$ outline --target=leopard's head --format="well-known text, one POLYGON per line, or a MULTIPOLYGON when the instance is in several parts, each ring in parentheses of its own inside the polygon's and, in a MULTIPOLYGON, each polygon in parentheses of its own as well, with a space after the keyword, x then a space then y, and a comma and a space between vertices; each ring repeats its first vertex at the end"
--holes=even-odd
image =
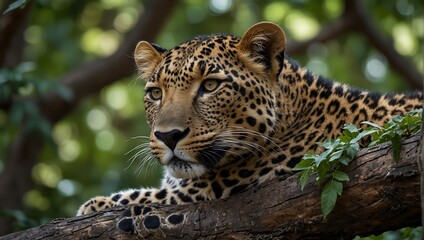
POLYGON ((142 41, 135 48, 135 59, 142 79, 146 80, 144 101, 148 120, 151 127, 150 142, 153 155, 165 166, 169 174, 178 178, 186 178, 197 177, 228 163, 245 159, 264 144, 274 133, 278 111, 275 89, 282 66, 285 37, 283 30, 273 23, 264 22, 251 26, 241 38, 225 35, 216 35, 204 37, 197 37, 170 50, 166 50, 154 44, 142 41))

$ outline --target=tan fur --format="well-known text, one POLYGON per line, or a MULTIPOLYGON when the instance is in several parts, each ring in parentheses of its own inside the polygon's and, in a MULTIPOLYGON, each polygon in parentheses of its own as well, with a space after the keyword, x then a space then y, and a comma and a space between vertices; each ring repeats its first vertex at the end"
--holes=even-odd
MULTIPOLYGON (((257 64, 258 60, 260 62, 264 57, 261 53, 265 51, 270 53, 270 58, 275 59, 276 55, 282 52, 285 48, 286 42, 285 33, 279 26, 269 22, 261 22, 250 27, 244 34, 239 43, 237 47, 239 50, 240 58, 248 65, 252 66, 252 68, 256 69, 259 74, 265 74, 265 68, 262 64, 257 64)), ((276 72, 278 69, 278 64, 273 63, 271 72, 276 72)))
POLYGON ((159 62, 162 58, 160 53, 155 50, 149 43, 145 41, 142 41, 138 43, 134 52, 134 58, 138 68, 139 72, 140 75, 142 79, 147 81, 148 79, 152 74, 155 68, 159 62))

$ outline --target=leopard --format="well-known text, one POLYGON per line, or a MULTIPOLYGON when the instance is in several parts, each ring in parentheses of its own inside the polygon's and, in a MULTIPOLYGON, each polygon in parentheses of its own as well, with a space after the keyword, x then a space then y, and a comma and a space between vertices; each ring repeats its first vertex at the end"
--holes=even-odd
POLYGON ((163 216, 156 206, 164 205, 189 204, 226 198, 273 179, 293 174, 293 168, 307 152, 318 153, 323 150, 314 143, 341 136, 344 124, 360 125, 362 121, 369 121, 382 125, 396 115, 404 115, 410 110, 422 108, 424 102, 422 91, 406 93, 381 93, 355 88, 313 73, 285 54, 286 36, 282 28, 273 22, 260 22, 250 27, 241 38, 227 34, 218 34, 196 37, 169 50, 153 43, 142 41, 137 44, 134 55, 139 77, 145 81, 144 105, 148 123, 151 127, 149 144, 151 153, 165 169, 161 187, 122 190, 107 196, 98 196, 89 200, 79 208, 77 215, 84 215, 119 206, 129 205, 117 225, 122 231, 140 234, 158 229, 163 225, 179 225, 188 219, 183 215, 163 216))

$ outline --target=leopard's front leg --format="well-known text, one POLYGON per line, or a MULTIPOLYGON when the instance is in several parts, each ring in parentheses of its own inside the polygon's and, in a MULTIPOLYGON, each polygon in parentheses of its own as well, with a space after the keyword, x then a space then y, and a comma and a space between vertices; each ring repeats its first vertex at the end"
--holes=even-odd
POLYGON ((162 196, 166 196, 168 189, 131 189, 118 192, 106 197, 102 196, 95 197, 89 200, 82 205, 80 207, 77 213, 77 216, 88 214, 95 212, 101 211, 106 209, 118 206, 122 206, 130 204, 155 203, 168 203, 162 196))
POLYGON ((77 216, 91 213, 118 206, 123 206, 131 204, 147 204, 151 203, 176 205, 177 204, 185 204, 202 200, 209 200, 214 199, 214 195, 211 191, 207 191, 207 187, 209 184, 202 179, 198 179, 195 181, 187 179, 176 179, 169 176, 166 176, 163 180, 161 188, 153 188, 131 189, 125 190, 112 194, 109 196, 101 196, 95 197, 89 200, 80 207, 77 213, 77 216), (198 187, 197 193, 189 192, 198 187))
POLYGON ((80 207, 77 212, 77 216, 79 216, 96 212, 106 209, 116 206, 114 202, 113 201, 112 202, 110 197, 99 196, 91 199, 86 202, 82 205, 80 207))
POLYGON ((170 215, 165 213, 162 209, 162 204, 185 204, 197 201, 197 199, 211 199, 200 192, 189 196, 182 193, 189 191, 185 189, 192 185, 185 180, 174 180, 165 178, 162 187, 158 189, 131 189, 118 192, 106 197, 102 196, 95 197, 89 200, 80 207, 77 214, 78 216, 92 213, 118 206, 131 205, 124 211, 122 216, 117 225, 120 230, 127 232, 136 233, 141 236, 149 234, 163 226, 173 228, 181 225, 186 219, 184 215, 175 212, 170 215))

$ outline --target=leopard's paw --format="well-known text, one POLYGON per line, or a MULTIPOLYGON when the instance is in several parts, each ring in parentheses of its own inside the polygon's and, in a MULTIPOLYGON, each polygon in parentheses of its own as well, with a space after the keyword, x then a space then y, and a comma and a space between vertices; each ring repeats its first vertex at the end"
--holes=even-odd
POLYGON ((120 230, 131 233, 136 233, 141 236, 145 236, 150 232, 156 229, 163 228, 172 228, 176 227, 184 222, 185 216, 181 214, 175 213, 168 215, 163 211, 161 210, 161 206, 155 206, 150 204, 148 205, 136 205, 132 206, 124 211, 120 220, 119 220, 117 225, 120 230))
POLYGON ((113 207, 113 202, 110 198, 101 196, 97 197, 95 197, 87 201, 87 202, 80 206, 79 211, 78 209, 77 216, 78 216, 91 213, 96 212, 109 208, 113 207))

